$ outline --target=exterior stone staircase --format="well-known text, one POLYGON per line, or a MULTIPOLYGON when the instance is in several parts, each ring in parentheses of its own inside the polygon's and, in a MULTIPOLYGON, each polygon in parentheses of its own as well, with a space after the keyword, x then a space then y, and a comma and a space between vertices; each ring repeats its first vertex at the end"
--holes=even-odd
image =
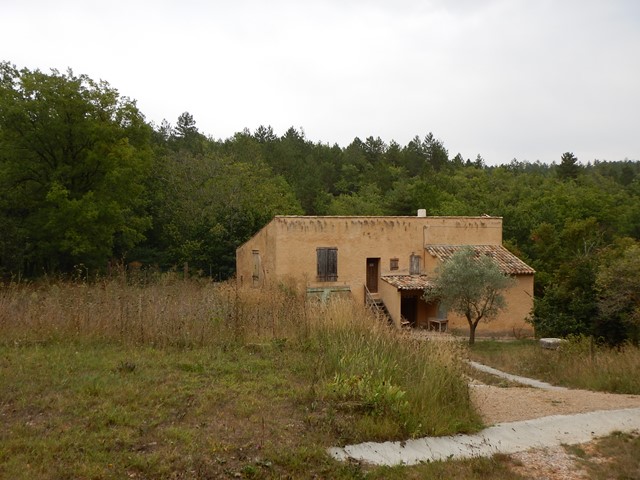
POLYGON ((383 300, 376 295, 371 293, 365 285, 365 304, 372 312, 378 319, 383 320, 390 324, 394 323, 383 300))

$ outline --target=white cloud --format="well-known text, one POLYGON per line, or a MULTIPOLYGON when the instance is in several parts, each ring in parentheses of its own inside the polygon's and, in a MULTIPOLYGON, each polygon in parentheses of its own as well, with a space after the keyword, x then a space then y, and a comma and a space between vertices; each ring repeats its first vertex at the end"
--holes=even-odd
POLYGON ((238 0, 233 2, 188 0, 91 2, 67 0, 56 2, 25 0, 3 8, 4 26, 0 33, 5 59, 30 68, 71 67, 77 72, 105 79, 125 95, 135 98, 149 119, 175 121, 182 111, 192 112, 202 132, 224 138, 246 127, 270 124, 281 134, 290 126, 303 127, 311 140, 347 145, 354 137, 378 136, 405 144, 416 134, 422 136, 430 131, 443 140, 452 155, 460 151, 466 159, 479 153, 490 162, 507 162, 512 158, 548 161, 557 160, 563 151, 573 150, 581 160, 640 158, 640 140, 636 134, 640 97, 636 92, 640 77, 640 6, 632 0, 573 0, 399 1, 329 0, 312 2, 238 0))

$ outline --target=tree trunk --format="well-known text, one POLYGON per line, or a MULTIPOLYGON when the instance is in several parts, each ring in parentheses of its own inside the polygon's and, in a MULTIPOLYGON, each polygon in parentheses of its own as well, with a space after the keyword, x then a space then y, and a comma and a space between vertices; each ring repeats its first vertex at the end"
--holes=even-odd
POLYGON ((469 334, 469 345, 474 345, 475 341, 475 333, 478 322, 469 322, 470 329, 469 334))

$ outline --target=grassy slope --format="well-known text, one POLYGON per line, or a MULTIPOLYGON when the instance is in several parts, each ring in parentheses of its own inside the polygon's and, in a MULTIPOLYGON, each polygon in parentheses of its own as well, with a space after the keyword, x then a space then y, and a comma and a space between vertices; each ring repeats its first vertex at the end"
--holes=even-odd
POLYGON ((482 341, 473 346, 470 353, 472 359, 511 373, 527 376, 559 385, 590 390, 629 394, 640 394, 640 348, 631 346, 613 349, 593 344, 589 338, 578 337, 572 339, 560 349, 556 351, 542 349, 536 341, 528 340, 510 342, 482 341))
MULTIPOLYGON (((335 462, 325 453, 328 446, 366 440, 402 438, 413 435, 475 430, 481 425, 469 402, 457 351, 407 342, 350 304, 313 307, 285 290, 245 294, 207 283, 170 282, 163 285, 127 286, 123 284, 14 286, 0 290, 0 419, 0 478, 210 478, 238 476, 248 478, 361 478, 383 478, 407 471, 395 469, 371 469, 335 462)), ((471 473, 484 460, 454 467, 471 473)), ((418 476, 422 470, 450 466, 410 468, 418 476)))
MULTIPOLYGON (((479 426, 460 382, 462 369, 457 363, 460 352, 425 348, 369 323, 365 315, 345 308, 315 310, 292 296, 274 292, 253 298, 206 284, 171 282, 142 288, 108 284, 100 286, 54 284, 41 288, 0 288, 0 386, 0 478, 463 478, 519 478, 508 469, 509 459, 503 456, 459 462, 440 462, 412 467, 376 468, 335 462, 326 455, 327 446, 368 439, 405 438, 408 434, 441 433, 472 430, 479 426)), ((624 449, 638 441, 627 439, 607 455, 625 459, 624 449)), ((625 472, 638 466, 631 460, 624 460, 625 472)), ((521 347, 508 346, 514 353, 521 347)))
POLYGON ((316 423, 304 400, 310 394, 304 367, 294 353, 267 348, 263 353, 241 348, 225 352, 210 348, 178 349, 124 348, 120 346, 81 344, 76 343, 14 348, 6 347, 0 351, 4 389, 1 402, 4 427, 1 433, 0 471, 5 478, 62 478, 66 477, 121 478, 135 474, 155 478, 178 472, 186 478, 192 476, 216 476, 228 473, 260 471, 278 473, 304 471, 310 459, 315 471, 333 467, 324 455, 323 446, 333 440, 326 429, 316 423))
POLYGON ((504 459, 481 459, 397 468, 369 468, 361 465, 336 463, 326 455, 325 448, 340 442, 340 435, 355 417, 314 393, 312 365, 304 354, 280 345, 249 346, 227 351, 202 347, 189 349, 134 347, 89 343, 64 342, 0 348, 0 371, 4 386, 0 398, 0 415, 4 424, 0 434, 0 478, 7 478, 312 478, 518 478, 508 471, 504 459))

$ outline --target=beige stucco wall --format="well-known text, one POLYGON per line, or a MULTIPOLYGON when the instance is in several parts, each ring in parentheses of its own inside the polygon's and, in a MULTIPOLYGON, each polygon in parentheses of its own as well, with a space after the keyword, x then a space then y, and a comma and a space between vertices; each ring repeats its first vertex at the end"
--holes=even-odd
POLYGON ((380 280, 379 285, 379 295, 383 300, 391 318, 396 326, 401 326, 401 296, 397 289, 386 281, 380 280))
MULTIPOLYGON (((279 216, 237 250, 237 278, 240 285, 258 287, 293 279, 302 288, 349 288, 356 302, 363 303, 367 258, 380 258, 379 275, 409 273, 410 255, 420 255, 422 272, 431 273, 439 261, 425 252, 424 245, 502 244, 502 218, 489 217, 323 217, 279 216), (336 247, 338 251, 338 278, 336 282, 323 282, 316 280, 317 260, 316 250, 320 247, 336 247), (258 281, 253 279, 254 251, 260 256, 261 271, 258 281), (390 271, 391 258, 398 258, 399 270, 390 271)), ((478 327, 478 335, 484 330, 510 332, 528 328, 524 321, 532 307, 533 276, 520 278, 518 286, 508 293, 509 310, 492 322, 478 327)), ((384 300, 394 322, 399 323, 401 307, 400 296, 395 288, 380 279, 378 283, 379 293, 384 300)), ((466 319, 451 318, 450 328, 467 329, 466 319)), ((419 317, 429 315, 424 306, 419 305, 419 317)))
POLYGON ((364 285, 366 281, 366 258, 380 258, 380 275, 389 272, 391 258, 398 258, 400 270, 408 274, 409 258, 412 253, 423 255, 422 225, 412 217, 276 217, 273 222, 278 240, 276 248, 276 276, 295 276, 307 287, 321 287, 331 283, 350 287, 354 297, 360 302, 364 302, 364 285), (338 247, 338 282, 319 282, 316 278, 317 260, 316 251, 317 247, 338 247))
MULTIPOLYGON (((476 336, 518 336, 533 336, 533 327, 525 321, 530 315, 533 305, 533 275, 521 275, 516 277, 516 284, 504 293, 507 305, 507 308, 501 312, 495 319, 489 321, 481 320, 476 330, 476 336)), ((449 328, 452 331, 467 334, 469 329, 468 322, 464 316, 458 316, 451 313, 448 314, 449 328)))
POLYGON ((275 267, 277 260, 277 256, 275 247, 276 243, 274 234, 275 230, 273 224, 269 223, 248 241, 236 250, 236 278, 240 286, 261 287, 269 283, 274 277, 276 273, 275 267), (254 252, 259 255, 260 263, 258 271, 258 279, 254 278, 255 267, 254 252))
POLYGON ((424 245, 502 245, 502 219, 493 217, 428 217, 429 220, 424 228, 424 245))

